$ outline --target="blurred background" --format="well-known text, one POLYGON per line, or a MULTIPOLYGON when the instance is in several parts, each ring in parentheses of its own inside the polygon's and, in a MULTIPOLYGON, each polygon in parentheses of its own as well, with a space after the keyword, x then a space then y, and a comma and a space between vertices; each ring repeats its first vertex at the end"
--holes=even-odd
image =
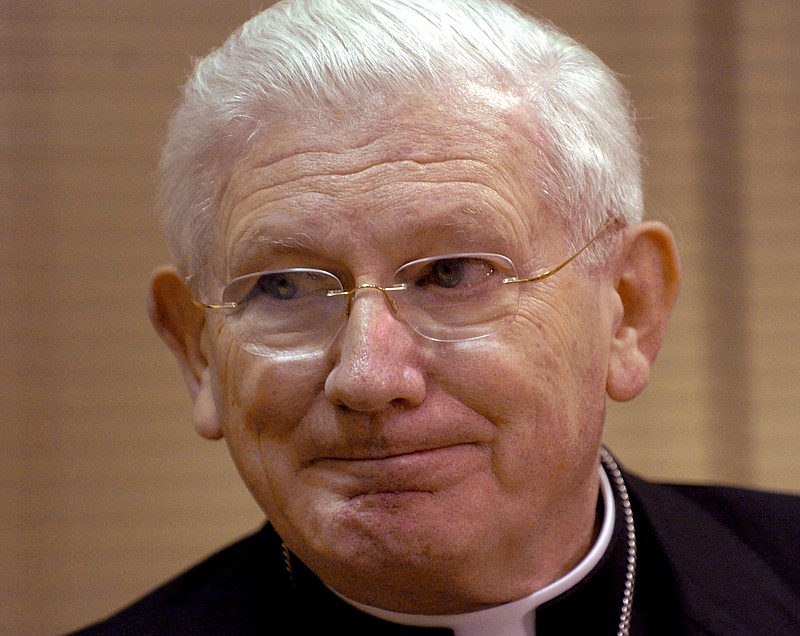
MULTIPOLYGON (((108 613, 260 523, 262 517, 233 470, 223 443, 204 442, 190 429, 190 404, 175 364, 152 331, 145 315, 145 295, 150 268, 167 259, 153 206, 153 175, 160 139, 192 57, 202 55, 263 4, 252 0, 0 0, 0 503, 0 634, 54 634, 70 630, 108 613)), ((682 297, 649 389, 634 403, 609 406, 608 443, 628 468, 655 479, 727 483, 800 493, 800 248, 800 178, 800 4, 795 0, 748 2, 697 0, 544 0, 519 3, 552 20, 603 58, 632 90, 645 143, 647 207, 650 217, 667 221, 677 232, 686 274, 682 297)))

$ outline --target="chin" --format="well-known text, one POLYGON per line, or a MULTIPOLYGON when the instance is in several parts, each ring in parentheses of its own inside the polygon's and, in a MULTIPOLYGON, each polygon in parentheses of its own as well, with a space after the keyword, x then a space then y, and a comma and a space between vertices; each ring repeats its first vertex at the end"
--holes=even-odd
MULTIPOLYGON (((324 569, 332 573, 355 572, 383 585, 396 578, 398 586, 418 585, 422 581, 437 581, 444 586, 449 577, 475 559, 480 549, 486 547, 486 535, 492 531, 481 525, 473 514, 469 519, 459 519, 448 513, 436 496, 425 492, 402 492, 398 493, 378 493, 360 496, 340 507, 325 525, 325 530, 311 539, 315 555, 307 555, 311 559, 324 561, 324 569)), ((307 562, 314 570, 314 563, 307 562)))

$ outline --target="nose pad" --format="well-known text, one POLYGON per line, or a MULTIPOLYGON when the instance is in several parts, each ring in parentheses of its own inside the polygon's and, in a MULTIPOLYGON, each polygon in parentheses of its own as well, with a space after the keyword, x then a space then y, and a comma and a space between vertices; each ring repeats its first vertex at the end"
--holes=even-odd
POLYGON ((383 287, 375 284, 364 283, 359 285, 348 291, 332 292, 329 294, 332 296, 347 295, 348 300, 346 314, 349 318, 351 312, 352 306, 356 296, 357 291, 368 289, 381 291, 394 315, 398 315, 399 311, 396 303, 389 292, 396 291, 401 291, 405 289, 406 285, 396 285, 387 287, 383 287))
POLYGON ((362 412, 376 412, 399 400, 416 407, 424 398, 426 391, 424 373, 421 367, 421 354, 417 349, 416 340, 407 325, 398 323, 398 307, 388 293, 392 289, 364 283, 349 292, 348 319, 337 334, 333 366, 325 381, 325 394, 332 403, 362 412), (355 305, 355 292, 362 290, 381 290, 392 314, 387 314, 378 298, 364 298, 361 305, 355 305))

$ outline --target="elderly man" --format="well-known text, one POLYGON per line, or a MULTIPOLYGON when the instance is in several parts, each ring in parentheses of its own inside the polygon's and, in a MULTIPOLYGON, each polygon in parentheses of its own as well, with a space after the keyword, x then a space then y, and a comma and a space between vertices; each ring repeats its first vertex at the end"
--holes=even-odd
POLYGON ((269 524, 97 627, 91 633, 172 634, 409 634, 431 630, 460 635, 637 634, 800 634, 797 551, 800 508, 795 499, 736 491, 655 486, 624 474, 601 444, 605 399, 629 400, 645 388, 678 290, 680 270, 672 234, 662 223, 643 222, 638 143, 624 90, 596 57, 557 31, 496 0, 288 0, 257 15, 197 65, 168 133, 162 160, 164 224, 176 264, 153 274, 150 311, 156 328, 178 359, 194 403, 193 424, 206 439, 224 438, 242 477, 265 513, 269 524))

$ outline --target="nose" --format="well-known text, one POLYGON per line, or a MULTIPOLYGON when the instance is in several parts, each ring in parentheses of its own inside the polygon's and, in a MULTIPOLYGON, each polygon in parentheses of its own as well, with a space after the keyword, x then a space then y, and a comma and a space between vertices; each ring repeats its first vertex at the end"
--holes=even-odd
POLYGON ((349 315, 333 346, 334 365, 325 382, 326 397, 334 404, 362 412, 378 412, 393 403, 416 407, 425 399, 426 381, 422 361, 422 351, 416 336, 390 305, 385 292, 374 287, 363 287, 352 297, 349 315))

